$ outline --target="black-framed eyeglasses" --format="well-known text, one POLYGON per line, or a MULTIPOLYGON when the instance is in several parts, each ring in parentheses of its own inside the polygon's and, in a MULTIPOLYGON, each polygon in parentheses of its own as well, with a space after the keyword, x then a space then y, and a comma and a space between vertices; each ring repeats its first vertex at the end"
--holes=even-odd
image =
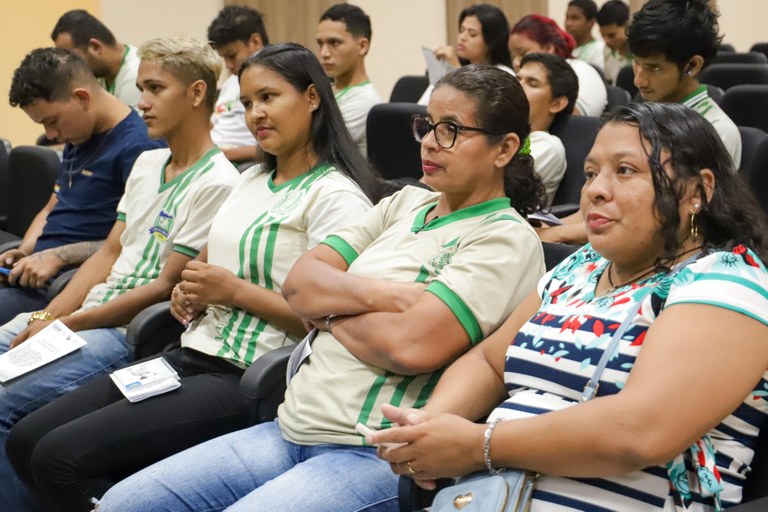
POLYGON ((426 117, 417 114, 412 117, 411 121, 413 134, 416 141, 421 142, 427 136, 430 131, 434 131, 436 141, 439 146, 445 149, 449 149, 453 147, 460 131, 470 131, 488 133, 487 131, 481 128, 464 126, 452 121, 442 121, 432 124, 426 117))

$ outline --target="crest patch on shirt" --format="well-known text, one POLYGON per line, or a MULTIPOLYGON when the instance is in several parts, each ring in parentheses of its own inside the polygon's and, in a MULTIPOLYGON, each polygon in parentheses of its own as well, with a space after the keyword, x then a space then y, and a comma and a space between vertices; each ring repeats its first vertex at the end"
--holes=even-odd
POLYGON ((149 230, 150 234, 154 236, 158 240, 162 242, 166 242, 173 225, 173 216, 161 210, 156 219, 153 226, 149 230))
POLYGON ((433 269, 435 274, 439 275, 444 267, 450 264, 453 256, 456 252, 458 247, 458 238, 443 245, 439 251, 429 258, 429 264, 433 269))
POLYGON ((283 217, 288 215, 300 205, 307 193, 307 189, 295 189, 286 192, 281 198, 275 206, 270 209, 269 215, 273 217, 283 217))

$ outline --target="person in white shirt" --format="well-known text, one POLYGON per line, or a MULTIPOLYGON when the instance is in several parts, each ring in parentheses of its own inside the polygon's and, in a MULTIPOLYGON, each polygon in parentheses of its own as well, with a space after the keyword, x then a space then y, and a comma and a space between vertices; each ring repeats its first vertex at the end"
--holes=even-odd
POLYGON ((523 57, 517 76, 529 100, 531 132, 529 136, 530 140, 531 154, 534 159, 534 169, 543 183, 547 199, 546 204, 550 206, 566 170, 566 158, 565 149, 560 139, 549 132, 564 124, 573 112, 579 88, 577 76, 573 70, 563 58, 553 54, 541 53, 530 53, 523 57))
POLYGON ((140 95, 136 82, 140 60, 138 56, 136 47, 117 41, 112 32, 100 21, 85 10, 78 9, 69 11, 60 17, 52 32, 51 37, 56 48, 71 50, 84 58, 104 88, 125 103, 136 110, 140 95))
POLYGON ((322 14, 317 30, 318 55, 327 75, 333 80, 333 91, 346 126, 361 153, 367 155, 366 125, 368 113, 373 106, 383 101, 369 80, 365 67, 365 58, 369 52, 372 33, 370 19, 368 15, 358 7, 350 4, 337 4, 332 6, 322 14))
POLYGON ((247 58, 256 53, 269 43, 267 32, 260 12, 245 6, 230 5, 223 8, 208 28, 208 39, 224 61, 230 74, 221 87, 211 119, 211 137, 230 161, 238 162, 251 161, 256 158, 257 143, 245 122, 245 111, 240 101, 240 90, 238 74, 243 63, 247 58))
POLYGON ((573 57, 588 63, 603 71, 604 67, 604 42, 593 37, 592 33, 598 11, 595 2, 591 0, 571 0, 568 4, 565 21, 565 30, 575 39, 576 47, 573 51, 573 57))
POLYGON ((524 16, 510 29, 509 46, 515 69, 519 68, 521 58, 528 53, 537 52, 553 53, 566 59, 578 77, 579 83, 579 93, 575 110, 578 115, 601 116, 607 104, 607 91, 600 73, 592 66, 583 61, 571 58, 575 43, 573 37, 559 27, 555 21, 547 17, 534 14, 524 16))
POLYGON ((622 67, 632 64, 632 56, 628 49, 626 31, 629 20, 629 7, 621 0, 610 0, 602 6, 597 14, 597 21, 601 35, 605 43, 604 58, 604 72, 606 79, 611 85, 615 85, 618 74, 622 67))
MULTIPOLYGON (((506 16, 498 7, 488 4, 476 4, 463 9, 459 16, 459 32, 457 38, 456 45, 447 45, 439 47, 435 50, 435 56, 439 59, 445 61, 455 68, 468 64, 488 64, 493 65, 513 75, 510 52, 507 43, 509 26, 506 16)), ((426 106, 433 90, 431 83, 417 103, 426 106)))

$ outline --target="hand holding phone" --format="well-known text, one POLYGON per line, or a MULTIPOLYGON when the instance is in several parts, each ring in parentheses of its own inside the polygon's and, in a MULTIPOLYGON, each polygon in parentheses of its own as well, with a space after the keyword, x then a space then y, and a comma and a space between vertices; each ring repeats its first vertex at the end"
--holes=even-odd
MULTIPOLYGON (((377 431, 361 423, 356 423, 356 431, 361 435, 365 437, 373 434, 377 431)), ((381 443, 374 446, 381 446, 387 448, 396 448, 404 446, 409 443, 391 443, 381 443)))

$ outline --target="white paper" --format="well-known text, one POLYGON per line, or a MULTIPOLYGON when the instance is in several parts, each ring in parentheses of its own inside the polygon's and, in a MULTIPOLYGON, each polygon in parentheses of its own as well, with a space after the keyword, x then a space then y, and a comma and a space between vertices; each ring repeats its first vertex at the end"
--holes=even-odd
POLYGON ((448 62, 439 59, 435 56, 434 51, 426 47, 422 47, 423 54, 427 64, 428 75, 430 84, 434 86, 439 79, 454 69, 448 62))
POLYGON ((56 320, 37 334, 29 338, 20 345, 0 355, 0 382, 5 382, 22 375, 47 364, 86 345, 86 341, 65 326, 60 320, 56 320))
POLYGON ((113 372, 110 377, 118 388, 130 402, 135 402, 176 389, 181 386, 177 372, 171 367, 162 356, 154 359, 130 366, 113 372))

